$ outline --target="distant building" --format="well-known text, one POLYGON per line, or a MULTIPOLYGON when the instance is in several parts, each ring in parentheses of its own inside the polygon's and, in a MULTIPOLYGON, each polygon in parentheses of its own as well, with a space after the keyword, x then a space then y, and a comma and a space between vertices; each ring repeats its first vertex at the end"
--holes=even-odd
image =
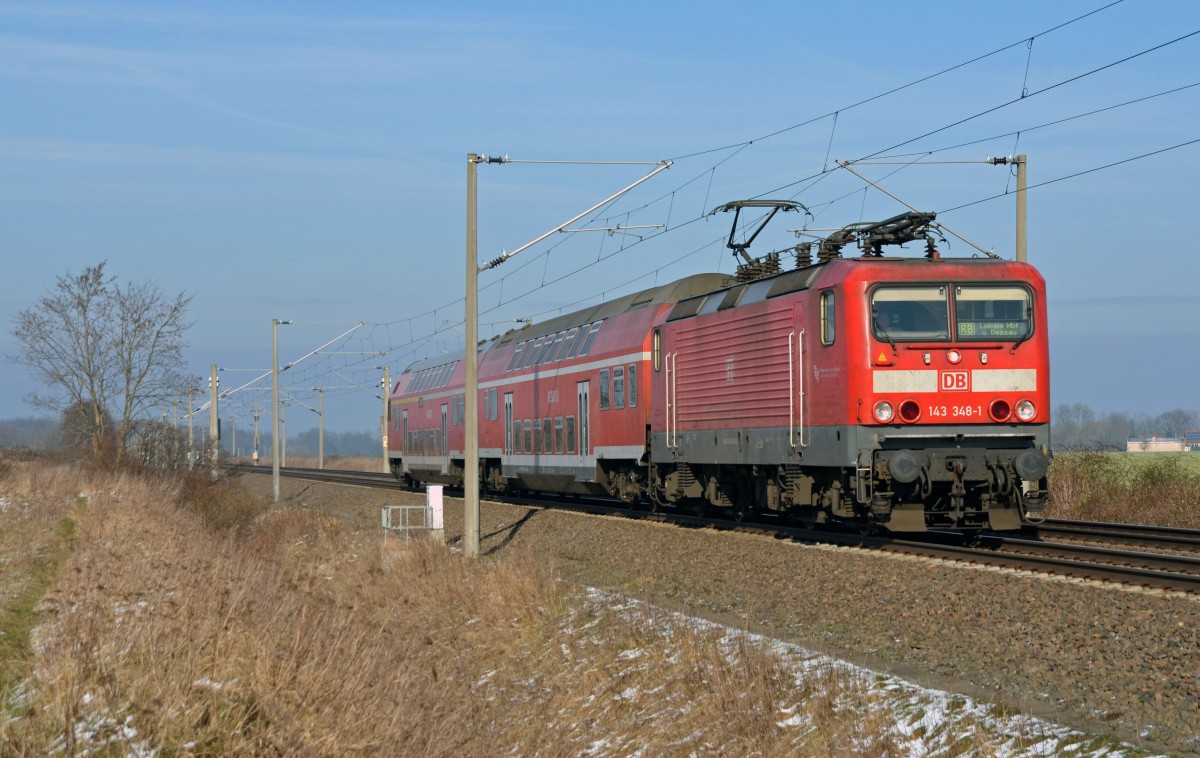
POLYGON ((1200 448, 1200 431, 1195 432, 1187 432, 1184 437, 1178 437, 1174 438, 1162 437, 1134 438, 1127 441, 1127 452, 1184 452, 1194 449, 1200 448), (1195 441, 1189 442, 1186 435, 1195 435, 1195 441))

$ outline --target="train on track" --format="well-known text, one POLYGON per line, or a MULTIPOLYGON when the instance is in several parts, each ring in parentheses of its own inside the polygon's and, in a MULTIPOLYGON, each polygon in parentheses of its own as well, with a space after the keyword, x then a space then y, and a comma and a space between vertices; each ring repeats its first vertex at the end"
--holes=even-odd
MULTIPOLYGON (((728 246, 744 260, 736 275, 701 273, 507 333, 478 345, 479 470, 483 492, 554 492, 612 496, 631 503, 724 511, 739 519, 772 512, 806 524, 842 522, 866 529, 907 532, 942 529, 1014 530, 1044 507, 1050 458, 1048 342, 1044 280, 1031 265, 992 257, 948 258, 938 254, 934 214, 911 212, 881 222, 851 225, 817 242, 795 246, 796 265, 784 271, 779 252, 752 259, 731 230, 728 246), (923 240, 926 248, 920 257, 884 256, 883 248, 923 240), (851 243, 859 249, 853 258, 842 254, 851 243)), ((389 396, 388 447, 392 472, 406 484, 463 484, 465 437, 464 367, 461 354, 415 361, 395 382, 389 396)), ((746 208, 768 210, 763 226, 776 212, 803 209, 791 201, 758 200, 727 203, 735 218, 746 208)))

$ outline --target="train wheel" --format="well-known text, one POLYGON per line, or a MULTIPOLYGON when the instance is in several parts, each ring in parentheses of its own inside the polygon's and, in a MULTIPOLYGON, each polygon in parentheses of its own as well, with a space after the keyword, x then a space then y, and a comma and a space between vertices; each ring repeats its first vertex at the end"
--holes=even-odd
POLYGON ((737 506, 732 510, 733 518, 736 522, 753 521, 757 516, 757 510, 752 507, 737 506))
POLYGON ((811 506, 801 506, 789 512, 788 515, 789 520, 797 524, 801 527, 807 530, 814 530, 818 524, 822 522, 820 511, 816 508, 811 506))

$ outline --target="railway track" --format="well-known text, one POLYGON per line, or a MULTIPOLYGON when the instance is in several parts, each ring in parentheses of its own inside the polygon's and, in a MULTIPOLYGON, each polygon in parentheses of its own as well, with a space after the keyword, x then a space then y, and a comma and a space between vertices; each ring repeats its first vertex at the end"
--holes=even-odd
MULTIPOLYGON (((972 545, 962 545, 962 536, 954 533, 930 533, 926 540, 809 529, 771 520, 741 522, 669 512, 655 513, 600 499, 505 497, 504 501, 512 504, 559 507, 593 514, 612 515, 677 524, 682 526, 761 534, 781 539, 828 544, 997 567, 1134 586, 1200 594, 1200 530, 1094 522, 1049 520, 1022 536, 982 535, 972 545), (1059 542, 1062 537, 1087 542, 1059 542), (1109 547, 1085 543, 1099 540, 1109 547), (1134 548, 1154 548, 1154 552, 1134 548)), ((320 469, 283 468, 282 476, 349 485, 401 489, 394 477, 387 473, 320 469)), ((231 465, 230 472, 267 474, 270 468, 231 465)))
POLYGON ((1134 525, 1103 522, 1048 519, 1035 527, 1037 535, 1044 539, 1049 537, 1130 546, 1142 546, 1165 550, 1175 550, 1191 553, 1200 553, 1200 530, 1146 525, 1134 525))

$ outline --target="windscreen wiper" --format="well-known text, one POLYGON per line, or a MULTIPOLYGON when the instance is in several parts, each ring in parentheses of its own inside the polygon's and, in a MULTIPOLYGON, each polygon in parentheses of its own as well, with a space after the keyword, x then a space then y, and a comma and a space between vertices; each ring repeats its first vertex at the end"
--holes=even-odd
POLYGON ((871 310, 873 324, 880 333, 882 333, 892 347, 894 355, 898 356, 898 352, 896 344, 879 320, 877 310, 873 308, 871 310))
POLYGON ((1027 307, 1026 322, 1030 325, 1025 332, 1012 346, 1011 351, 1015 352, 1018 347, 1031 336, 1032 328, 1032 309, 1027 307))

